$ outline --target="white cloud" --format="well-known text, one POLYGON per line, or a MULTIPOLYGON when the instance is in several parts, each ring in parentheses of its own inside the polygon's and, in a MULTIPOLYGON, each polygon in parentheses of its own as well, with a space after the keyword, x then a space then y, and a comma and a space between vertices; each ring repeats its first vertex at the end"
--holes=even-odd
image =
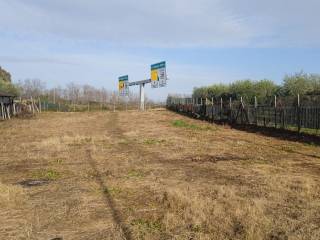
POLYGON ((12 28, 17 31, 24 31, 43 34, 50 34, 62 37, 77 39, 102 40, 117 44, 162 47, 219 47, 224 46, 228 47, 269 45, 271 46, 318 45, 320 41, 320 34, 317 30, 317 24, 320 19, 318 12, 320 5, 319 0, 284 0, 280 1, 274 0, 265 1, 247 0, 240 1, 236 0, 164 0, 160 1, 140 0, 135 1, 121 0, 93 0, 89 2, 85 0, 59 0, 51 1, 29 0, 0 1, 0 6, 3 13, 0 17, 0 28, 12 28))
POLYGON ((129 1, 125 0, 57 0, 53 1, 31 0, 0 0, 0 30, 39 35, 46 35, 77 40, 104 41, 110 44, 130 46, 165 47, 210 47, 287 46, 318 46, 320 42, 320 34, 316 26, 320 19, 317 12, 320 6, 320 2, 316 0, 284 0, 280 1, 276 0, 261 1, 253 0, 169 0, 156 1, 146 0, 129 1))

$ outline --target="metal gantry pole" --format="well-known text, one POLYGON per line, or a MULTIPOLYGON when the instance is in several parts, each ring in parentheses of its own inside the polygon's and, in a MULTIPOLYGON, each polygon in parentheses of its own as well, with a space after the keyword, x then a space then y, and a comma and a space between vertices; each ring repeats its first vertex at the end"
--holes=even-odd
POLYGON ((143 111, 145 110, 145 95, 144 91, 145 83, 141 83, 140 86, 140 110, 143 111))

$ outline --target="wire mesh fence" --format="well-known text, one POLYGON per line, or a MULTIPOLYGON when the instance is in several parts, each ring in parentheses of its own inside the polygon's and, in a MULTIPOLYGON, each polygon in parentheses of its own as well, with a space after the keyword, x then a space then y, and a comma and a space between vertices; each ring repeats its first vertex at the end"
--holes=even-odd
POLYGON ((206 119, 210 121, 219 121, 226 122, 233 124, 254 125, 258 126, 278 128, 301 131, 302 130, 313 130, 316 134, 320 128, 320 96, 299 96, 295 97, 276 97, 268 99, 259 104, 256 98, 255 99, 254 104, 248 104, 241 97, 239 100, 227 99, 221 99, 218 101, 200 98, 180 98, 168 97, 167 102, 167 108, 174 111, 183 113, 194 117, 206 119))

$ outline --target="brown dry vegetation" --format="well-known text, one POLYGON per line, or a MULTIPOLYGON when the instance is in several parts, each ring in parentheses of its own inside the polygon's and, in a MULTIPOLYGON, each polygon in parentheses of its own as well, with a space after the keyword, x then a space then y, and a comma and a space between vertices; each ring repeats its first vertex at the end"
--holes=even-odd
POLYGON ((50 113, 26 120, 18 119, 0 123, 0 239, 104 239, 267 239, 271 240, 294 239, 320 239, 320 148, 314 145, 291 142, 239 131, 186 118, 167 111, 152 111, 147 113, 133 112, 99 113, 50 113), (43 185, 30 187, 21 185, 26 180, 43 180, 43 185))

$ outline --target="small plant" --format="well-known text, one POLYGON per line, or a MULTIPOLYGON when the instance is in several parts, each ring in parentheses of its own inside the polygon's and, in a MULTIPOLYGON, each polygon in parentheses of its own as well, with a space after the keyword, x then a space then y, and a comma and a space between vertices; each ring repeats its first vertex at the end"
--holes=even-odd
POLYGON ((127 175, 128 178, 140 178, 144 177, 144 175, 141 171, 132 169, 132 170, 129 171, 127 175))
POLYGON ((58 171, 52 170, 40 170, 32 174, 32 177, 38 179, 52 180, 56 180, 60 177, 60 173, 56 172, 58 171))
POLYGON ((57 159, 56 162, 57 164, 61 164, 63 161, 62 159, 57 159))
POLYGON ((147 145, 155 145, 160 144, 165 142, 165 140, 161 139, 163 140, 153 139, 148 139, 143 142, 143 143, 147 145))
POLYGON ((190 125, 185 122, 186 121, 180 120, 176 120, 172 122, 172 125, 176 127, 184 127, 186 128, 190 125))
POLYGON ((138 227, 140 231, 145 232, 151 232, 162 231, 162 223, 160 221, 156 220, 157 221, 148 220, 140 218, 138 219, 136 219, 131 222, 131 225, 134 226, 138 227))
POLYGON ((193 224, 190 225, 190 230, 193 232, 200 232, 201 230, 201 226, 196 224, 195 225, 193 224))
POLYGON ((124 145, 129 145, 131 142, 129 140, 125 139, 121 139, 119 142, 119 144, 124 145))
POLYGON ((113 196, 114 196, 118 195, 122 193, 122 189, 121 189, 117 187, 110 187, 112 188, 107 188, 103 190, 105 192, 103 193, 108 193, 113 196))

